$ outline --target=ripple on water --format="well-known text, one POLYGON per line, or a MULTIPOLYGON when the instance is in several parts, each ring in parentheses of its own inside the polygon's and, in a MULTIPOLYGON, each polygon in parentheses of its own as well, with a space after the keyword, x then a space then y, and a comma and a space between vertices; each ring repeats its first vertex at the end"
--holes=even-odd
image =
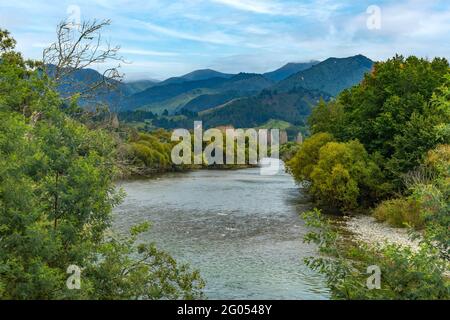
POLYGON ((115 209, 115 228, 123 231, 135 224, 145 221, 152 221, 152 230, 144 236, 147 240, 154 241, 181 261, 189 263, 200 271, 207 284, 205 292, 210 299, 327 299, 329 295, 322 277, 306 268, 302 262, 302 258, 315 254, 315 248, 303 243, 302 238, 307 230, 297 213, 308 209, 308 202, 300 197, 298 189, 289 175, 269 176, 259 176, 259 169, 246 169, 234 171, 214 171, 208 170, 179 174, 172 174, 157 180, 144 180, 120 183, 128 195, 123 204, 115 209))

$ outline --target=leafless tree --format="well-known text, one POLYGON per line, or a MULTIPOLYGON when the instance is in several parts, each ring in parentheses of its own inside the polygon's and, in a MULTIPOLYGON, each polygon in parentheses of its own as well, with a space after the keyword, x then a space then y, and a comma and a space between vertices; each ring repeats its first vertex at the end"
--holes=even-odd
POLYGON ((119 54, 120 46, 111 46, 109 42, 103 40, 101 33, 102 29, 110 25, 111 21, 107 20, 100 21, 94 20, 80 23, 80 25, 74 25, 70 22, 64 21, 59 24, 57 28, 57 41, 43 51, 43 62, 46 67, 48 72, 60 87, 69 84, 72 89, 78 84, 73 81, 72 75, 82 69, 113 61, 117 61, 117 66, 106 69, 103 73, 101 78, 89 79, 70 92, 63 98, 70 99, 76 94, 85 99, 89 99, 100 92, 115 90, 123 78, 123 74, 119 73, 120 63, 125 61, 119 54))

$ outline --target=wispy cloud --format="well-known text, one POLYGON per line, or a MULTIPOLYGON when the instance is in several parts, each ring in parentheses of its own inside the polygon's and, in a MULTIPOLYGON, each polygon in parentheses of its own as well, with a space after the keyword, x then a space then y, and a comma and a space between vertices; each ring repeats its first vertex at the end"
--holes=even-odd
POLYGON ((267 14, 278 14, 282 13, 282 7, 279 5, 270 1, 260 0, 213 0, 211 1, 229 6, 237 9, 256 13, 267 14))
POLYGON ((123 54, 127 54, 143 56, 153 56, 170 57, 179 56, 179 54, 175 52, 168 52, 149 50, 136 49, 128 48, 124 48, 126 49, 122 49, 119 51, 123 54))
POLYGON ((327 17, 334 11, 342 7, 342 4, 336 1, 320 0, 310 2, 300 1, 286 1, 264 0, 211 0, 212 2, 234 8, 234 9, 246 11, 254 13, 269 15, 290 16, 297 16, 301 17, 312 16, 323 18, 327 17))
POLYGON ((170 37, 186 40, 216 44, 225 45, 234 45, 238 44, 240 40, 238 37, 232 36, 223 32, 218 31, 212 32, 208 32, 203 34, 199 33, 190 33, 157 25, 152 23, 136 20, 136 22, 143 26, 148 30, 157 33, 170 37))

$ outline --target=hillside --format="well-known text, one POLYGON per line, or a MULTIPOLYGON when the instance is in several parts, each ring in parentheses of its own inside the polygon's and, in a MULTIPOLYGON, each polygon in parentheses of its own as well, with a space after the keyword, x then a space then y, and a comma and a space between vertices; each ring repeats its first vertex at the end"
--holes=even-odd
POLYGON ((237 91, 226 91, 221 93, 207 94, 200 95, 191 100, 179 109, 187 110, 193 112, 200 112, 205 110, 210 109, 223 104, 236 98, 241 97, 249 93, 237 91))
POLYGON ((365 73, 370 71, 374 62, 366 57, 361 55, 345 58, 330 58, 308 69, 299 72, 282 81, 275 86, 274 89, 282 92, 286 92, 295 88, 302 87, 306 89, 319 90, 335 96, 345 89, 353 86, 357 84, 362 80, 365 73))
MULTIPOLYGON (((118 109, 123 98, 131 94, 130 88, 126 84, 116 80, 111 79, 107 79, 108 86, 102 86, 91 92, 91 88, 104 81, 103 75, 97 71, 89 68, 77 70, 69 74, 62 79, 57 87, 57 91, 63 98, 67 98, 79 93, 84 93, 83 97, 79 99, 79 105, 85 108, 93 108, 100 104, 108 105, 111 109, 116 110, 118 109)), ((54 65, 46 65, 46 71, 51 78, 55 75, 56 70, 54 65)))
POLYGON ((204 122, 206 126, 211 127, 222 125, 231 125, 244 128, 251 127, 257 127, 273 119, 286 121, 295 125, 304 125, 305 119, 311 112, 312 107, 322 98, 328 101, 331 97, 327 94, 316 90, 308 90, 301 88, 288 92, 278 93, 267 90, 262 91, 258 96, 236 99, 222 106, 201 113, 201 118, 204 122))
POLYGON ((160 81, 152 80, 138 80, 136 81, 124 82, 124 84, 127 88, 128 93, 130 94, 134 94, 145 90, 158 84, 159 82, 160 81))
POLYGON ((156 108, 161 109, 163 104, 164 106, 168 100, 176 100, 180 103, 164 107, 169 111, 174 111, 183 107, 183 105, 189 103, 192 99, 204 94, 206 89, 212 93, 222 93, 230 91, 237 91, 241 93, 240 96, 250 93, 253 94, 258 92, 273 85, 273 82, 258 74, 251 74, 241 73, 228 79, 226 78, 217 77, 203 80, 189 81, 178 83, 160 84, 126 98, 123 101, 123 109, 132 110, 140 108, 151 110, 156 108), (190 92, 195 94, 188 95, 190 99, 183 99, 179 96, 185 95, 190 92))
POLYGON ((234 76, 233 74, 228 74, 209 69, 202 69, 200 70, 196 70, 182 76, 176 77, 172 77, 161 82, 159 85, 165 85, 173 83, 180 83, 190 81, 194 81, 205 80, 215 78, 222 78, 226 79, 230 78, 234 76))
POLYGON ((315 65, 319 63, 319 61, 310 61, 312 62, 300 63, 289 63, 278 69, 271 72, 264 73, 263 75, 264 77, 273 81, 278 82, 287 78, 294 74, 299 72, 310 68, 315 65))

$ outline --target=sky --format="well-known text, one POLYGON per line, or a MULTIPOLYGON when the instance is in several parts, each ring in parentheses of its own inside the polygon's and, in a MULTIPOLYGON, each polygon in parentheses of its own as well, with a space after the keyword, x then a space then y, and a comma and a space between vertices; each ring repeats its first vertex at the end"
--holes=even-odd
MULTIPOLYGON (((111 19, 112 23, 102 34, 104 40, 119 46, 121 54, 127 61, 120 66, 127 80, 148 79, 163 79, 184 74, 197 69, 209 68, 228 73, 247 72, 261 73, 276 69, 288 62, 304 62, 312 60, 323 60, 329 57, 343 57, 362 54, 374 60, 384 60, 397 54, 414 55, 430 58, 437 56, 450 58, 450 0, 402 0, 398 1, 374 0, 317 0, 147 0, 143 1, 123 0, 35 0, 0 0, 0 28, 9 30, 18 42, 17 48, 28 58, 38 59, 42 57, 42 51, 55 40, 57 24, 63 20, 78 21, 111 19)), ((104 70, 109 65, 97 65, 95 69, 104 70)))

